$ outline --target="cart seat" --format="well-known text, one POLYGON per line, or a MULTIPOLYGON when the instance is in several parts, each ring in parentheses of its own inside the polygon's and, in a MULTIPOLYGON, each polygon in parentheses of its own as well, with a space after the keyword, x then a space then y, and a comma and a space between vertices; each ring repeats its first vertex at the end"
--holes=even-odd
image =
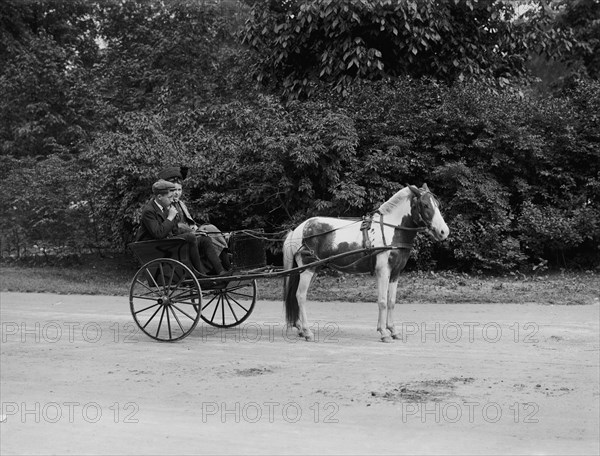
POLYGON ((166 239, 142 241, 130 243, 128 246, 132 251, 140 263, 143 264, 156 259, 169 258, 177 260, 183 263, 193 271, 196 272, 189 260, 188 250, 184 239, 175 237, 166 239))

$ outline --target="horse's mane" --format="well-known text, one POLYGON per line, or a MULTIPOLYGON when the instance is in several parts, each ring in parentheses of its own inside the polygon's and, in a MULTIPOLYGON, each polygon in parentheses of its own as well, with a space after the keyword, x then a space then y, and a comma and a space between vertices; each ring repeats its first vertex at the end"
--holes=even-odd
POLYGON ((408 187, 404 187, 404 188, 395 193, 392 197, 385 202, 379 207, 379 211, 383 214, 389 214, 397 208, 401 202, 407 198, 408 194, 412 193, 408 187))

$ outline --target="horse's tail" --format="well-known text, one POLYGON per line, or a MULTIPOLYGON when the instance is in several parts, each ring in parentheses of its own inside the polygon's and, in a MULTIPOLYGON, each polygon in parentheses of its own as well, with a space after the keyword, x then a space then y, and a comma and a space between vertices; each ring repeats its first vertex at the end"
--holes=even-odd
MULTIPOLYGON (((298 288, 300 277, 299 273, 296 272, 284 277, 284 282, 283 297, 286 314, 286 320, 289 325, 294 326, 298 320, 299 316, 299 306, 296 295, 296 292, 298 288)), ((283 262, 284 270, 290 270, 297 266, 295 258, 295 247, 292 242, 292 239, 294 231, 290 231, 286 237, 283 246, 283 262)))

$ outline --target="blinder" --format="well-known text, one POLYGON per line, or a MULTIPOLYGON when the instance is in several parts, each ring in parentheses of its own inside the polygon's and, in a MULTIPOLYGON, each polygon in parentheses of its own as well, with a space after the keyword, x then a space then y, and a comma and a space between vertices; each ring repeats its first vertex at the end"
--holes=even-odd
POLYGON ((426 198, 430 198, 434 204, 438 202, 430 191, 426 191, 417 196, 415 195, 411 200, 411 218, 417 227, 424 227, 428 229, 431 229, 433 219, 435 211, 432 203, 428 208, 423 200, 426 198))

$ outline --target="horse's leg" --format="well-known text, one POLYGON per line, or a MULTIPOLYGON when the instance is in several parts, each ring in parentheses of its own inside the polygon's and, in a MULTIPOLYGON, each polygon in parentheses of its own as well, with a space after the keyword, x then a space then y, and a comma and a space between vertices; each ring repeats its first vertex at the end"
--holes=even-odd
POLYGON ((389 282, 388 289, 387 314, 387 328, 390 332, 392 338, 397 339, 401 339, 401 334, 399 334, 395 327, 394 316, 393 316, 397 293, 398 279, 389 282))
MULTIPOLYGON (((377 267, 378 300, 378 307, 379 313, 378 317, 377 330, 381 335, 381 340, 384 342, 392 342, 391 334, 386 327, 386 313, 388 297, 388 292, 390 276, 390 271, 388 267, 377 267)), ((387 256, 384 261, 387 263, 387 256)))
POLYGON ((307 269, 300 274, 300 282, 299 282, 296 294, 299 308, 299 319, 296 325, 299 331, 299 336, 304 337, 308 341, 314 340, 314 335, 310 329, 306 313, 307 296, 308 290, 315 272, 313 269, 307 269))

